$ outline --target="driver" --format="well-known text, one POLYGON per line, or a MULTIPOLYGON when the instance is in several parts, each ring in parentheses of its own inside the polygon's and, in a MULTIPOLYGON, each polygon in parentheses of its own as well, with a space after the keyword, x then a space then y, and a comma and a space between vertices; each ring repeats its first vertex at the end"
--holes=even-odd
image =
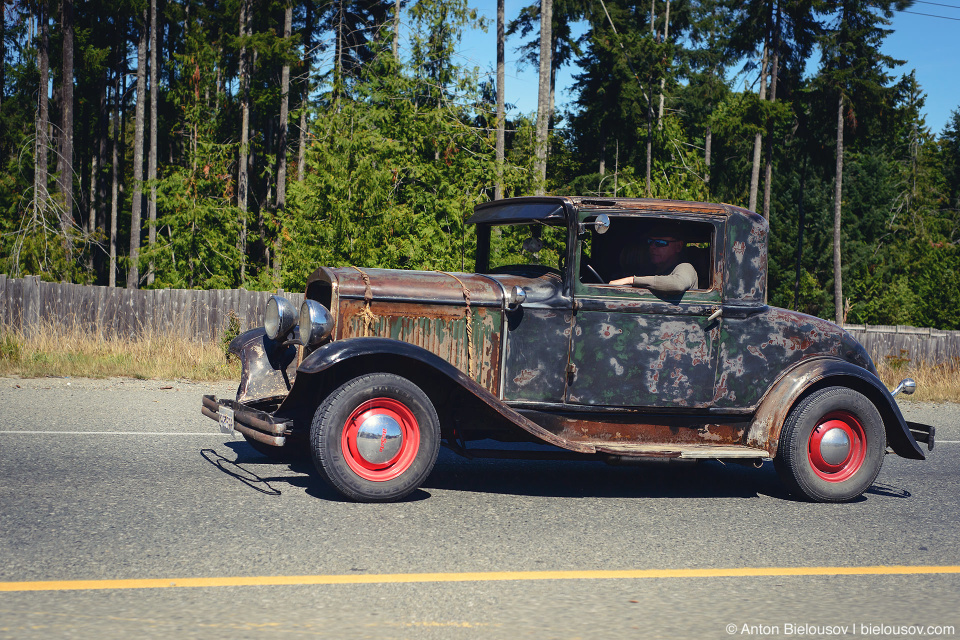
POLYGON ((648 289, 657 293, 672 295, 679 295, 692 288, 697 288, 698 280, 696 271, 692 264, 682 260, 685 242, 673 226, 659 225, 652 228, 639 247, 627 247, 621 255, 621 264, 628 273, 632 271, 645 275, 628 276, 610 281, 610 285, 629 286, 648 289), (642 249, 646 246, 647 260, 632 268, 637 262, 638 249, 642 249))

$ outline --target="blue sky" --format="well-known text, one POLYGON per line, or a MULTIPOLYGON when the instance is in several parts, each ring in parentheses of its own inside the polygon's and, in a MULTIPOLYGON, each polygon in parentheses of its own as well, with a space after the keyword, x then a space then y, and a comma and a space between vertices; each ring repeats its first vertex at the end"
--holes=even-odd
MULTIPOLYGON (((904 13, 896 13, 891 26, 893 33, 886 38, 883 49, 886 54, 907 62, 893 72, 899 76, 916 68, 917 78, 926 96, 925 112, 927 125, 935 134, 942 131, 952 111, 960 108, 960 0, 945 0, 934 2, 917 2, 908 11, 945 16, 940 18, 904 13)), ((519 55, 515 50, 522 42, 518 37, 508 39, 506 50, 506 101, 517 106, 512 113, 535 113, 537 103, 537 70, 529 66, 519 69, 517 63, 519 55)), ((474 31, 465 33, 460 50, 462 63, 480 68, 481 72, 495 73, 496 51, 496 0, 482 0, 474 5, 488 18, 488 32, 474 31)), ((575 96, 571 90, 576 66, 569 66, 562 70, 557 82, 557 107, 562 108, 575 96)), ((521 8, 534 0, 506 0, 507 21, 516 16, 521 8)))

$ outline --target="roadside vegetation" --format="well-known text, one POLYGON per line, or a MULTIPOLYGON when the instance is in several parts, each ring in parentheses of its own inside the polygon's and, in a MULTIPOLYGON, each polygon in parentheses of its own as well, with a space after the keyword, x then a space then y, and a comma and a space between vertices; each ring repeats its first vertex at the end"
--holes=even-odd
POLYGON ((133 339, 96 333, 69 326, 61 326, 48 322, 29 335, 7 328, 0 329, 0 375, 28 377, 87 377, 91 378, 126 377, 141 379, 185 379, 198 381, 236 380, 239 376, 239 362, 234 358, 228 363, 223 341, 205 341, 190 339, 174 333, 146 334, 133 339))
POLYGON ((460 270, 473 262, 475 239, 469 220, 475 205, 499 197, 544 194, 669 198, 731 203, 755 210, 769 219, 770 303, 842 322, 960 329, 960 109, 928 125, 924 89, 913 72, 885 53, 895 14, 911 3, 888 0, 825 2, 606 0, 602 3, 541 0, 514 4, 499 30, 481 15, 496 3, 461 0, 264 1, 64 2, 0 2, 0 272, 15 278, 35 273, 50 281, 151 288, 304 289, 304 280, 318 265, 460 270), (540 105, 534 114, 511 107, 525 89, 513 79, 518 56, 521 65, 540 69, 540 105), (506 50, 503 77, 459 52, 486 27, 489 53, 498 45, 506 50), (566 69, 576 76, 572 89, 554 84, 566 69))
POLYGON ((960 359, 955 359, 951 364, 925 365, 919 366, 897 362, 891 363, 884 361, 876 362, 880 377, 887 386, 892 389, 900 380, 909 377, 914 379, 917 383, 917 392, 911 396, 902 395, 898 396, 899 401, 905 401, 960 402, 960 359))
MULTIPOLYGON (((128 377, 140 379, 184 379, 196 381, 236 380, 241 372, 237 359, 226 360, 226 345, 236 333, 236 327, 226 326, 224 336, 217 340, 194 340, 172 333, 148 334, 132 339, 89 332, 73 327, 44 323, 39 330, 29 335, 6 327, 0 328, 0 376, 43 377, 47 376, 103 378, 110 377, 128 377)), ((898 358, 892 361, 880 359, 876 363, 882 380, 890 389, 905 377, 913 377, 918 383, 918 391, 912 396, 900 395, 900 401, 960 402, 960 359, 948 364, 917 366, 898 358)))

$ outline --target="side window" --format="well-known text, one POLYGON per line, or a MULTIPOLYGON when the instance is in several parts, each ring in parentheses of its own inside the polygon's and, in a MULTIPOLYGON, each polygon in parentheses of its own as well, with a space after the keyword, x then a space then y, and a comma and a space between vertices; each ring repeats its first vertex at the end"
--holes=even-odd
POLYGON ((689 286, 689 290, 707 290, 713 287, 711 265, 714 240, 714 226, 705 222, 619 216, 611 216, 610 232, 601 235, 592 231, 588 241, 581 242, 580 282, 584 284, 629 287, 649 287, 649 283, 661 281, 647 278, 671 276, 689 286))

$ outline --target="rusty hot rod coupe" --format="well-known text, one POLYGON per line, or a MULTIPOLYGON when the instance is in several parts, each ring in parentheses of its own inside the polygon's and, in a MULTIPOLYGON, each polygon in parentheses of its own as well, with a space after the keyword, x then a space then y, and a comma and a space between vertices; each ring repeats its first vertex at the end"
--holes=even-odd
MULTIPOLYGON (((603 199, 583 197, 531 197, 479 204, 469 222, 477 226, 476 274, 355 268, 320 268, 309 277, 300 313, 283 297, 270 297, 264 327, 244 332, 229 345, 243 364, 236 400, 204 396, 202 411, 226 432, 238 431, 260 452, 276 456, 309 449, 318 473, 346 498, 361 501, 397 501, 414 491, 431 473, 441 444, 465 456, 582 458, 619 463, 645 459, 727 459, 759 465, 770 458, 791 494, 814 501, 842 502, 860 496, 874 482, 886 452, 922 461, 920 441, 933 449, 934 428, 906 421, 863 347, 840 327, 821 319, 766 305, 767 223, 755 213, 731 205, 640 199, 603 199), (655 243, 682 243, 682 262, 697 272, 694 285, 670 293, 609 282, 638 273, 655 243), (550 448, 499 444, 517 442, 548 444, 550 448)), ((916 385, 907 379, 895 391, 912 392, 916 385)))

